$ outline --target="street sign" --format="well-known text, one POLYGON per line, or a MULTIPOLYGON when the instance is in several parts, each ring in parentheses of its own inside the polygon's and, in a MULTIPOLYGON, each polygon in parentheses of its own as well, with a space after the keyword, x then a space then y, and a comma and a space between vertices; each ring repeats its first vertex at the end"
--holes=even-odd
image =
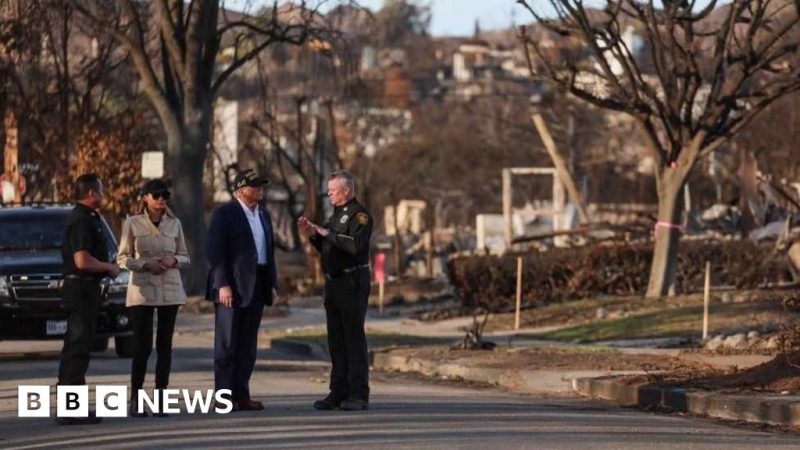
POLYGON ((142 178, 147 179, 158 179, 163 177, 164 173, 164 152, 153 151, 155 152, 142 152, 142 178))

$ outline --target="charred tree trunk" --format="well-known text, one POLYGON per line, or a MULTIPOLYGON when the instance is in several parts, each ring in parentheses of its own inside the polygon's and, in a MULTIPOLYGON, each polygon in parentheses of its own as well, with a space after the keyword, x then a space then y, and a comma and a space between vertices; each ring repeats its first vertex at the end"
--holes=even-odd
POLYGON ((184 284, 189 295, 198 295, 203 293, 205 289, 207 271, 206 246, 207 231, 205 225, 205 217, 203 205, 204 192, 203 177, 197 175, 203 173, 210 138, 212 110, 211 104, 188 111, 186 122, 179 127, 166 130, 168 143, 167 155, 173 187, 175 212, 181 221, 192 263, 185 273, 184 284))
POLYGON ((657 174, 658 206, 657 222, 654 228, 654 249, 646 297, 655 298, 665 296, 674 292, 674 286, 677 272, 678 252, 681 231, 680 227, 681 215, 681 195, 689 170, 681 168, 673 168, 667 167, 657 174))

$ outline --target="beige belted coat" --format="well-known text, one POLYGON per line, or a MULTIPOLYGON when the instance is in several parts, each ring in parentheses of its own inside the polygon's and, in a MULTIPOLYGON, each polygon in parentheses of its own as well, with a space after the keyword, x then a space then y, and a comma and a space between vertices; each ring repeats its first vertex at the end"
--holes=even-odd
POLYGON ((117 260, 118 265, 130 271, 126 301, 126 306, 144 305, 148 306, 179 305, 185 303, 186 297, 179 270, 188 267, 190 260, 185 241, 181 223, 168 208, 157 228, 145 213, 128 217, 123 225, 117 260), (159 275, 151 274, 143 268, 147 262, 166 256, 174 256, 178 264, 159 275))

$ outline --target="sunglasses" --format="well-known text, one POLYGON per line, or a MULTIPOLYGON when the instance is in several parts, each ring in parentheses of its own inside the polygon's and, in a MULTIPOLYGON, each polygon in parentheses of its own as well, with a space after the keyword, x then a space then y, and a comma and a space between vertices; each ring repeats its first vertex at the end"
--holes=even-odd
POLYGON ((169 201, 171 197, 171 193, 168 191, 159 191, 161 192, 156 192, 151 194, 152 198, 156 200, 159 200, 163 198, 164 200, 169 201))

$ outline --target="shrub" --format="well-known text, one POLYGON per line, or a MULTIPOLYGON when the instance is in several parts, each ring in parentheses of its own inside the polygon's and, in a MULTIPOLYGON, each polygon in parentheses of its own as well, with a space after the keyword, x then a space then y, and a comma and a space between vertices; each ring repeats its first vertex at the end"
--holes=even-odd
MULTIPOLYGON (((523 280, 522 291, 523 307, 528 308, 569 300, 605 295, 628 295, 643 294, 646 290, 653 248, 651 244, 633 245, 600 245, 499 256, 475 256, 453 258, 448 265, 448 276, 464 306, 470 308, 481 306, 496 312, 512 310, 515 306, 517 257, 523 257, 523 280)), ((765 283, 786 281, 791 279, 788 262, 784 256, 775 252, 772 245, 757 245, 749 241, 683 241, 680 247, 676 288, 677 293, 696 292, 702 290, 705 276, 705 260, 712 263, 712 285, 729 285, 744 289, 753 288, 765 283)))

